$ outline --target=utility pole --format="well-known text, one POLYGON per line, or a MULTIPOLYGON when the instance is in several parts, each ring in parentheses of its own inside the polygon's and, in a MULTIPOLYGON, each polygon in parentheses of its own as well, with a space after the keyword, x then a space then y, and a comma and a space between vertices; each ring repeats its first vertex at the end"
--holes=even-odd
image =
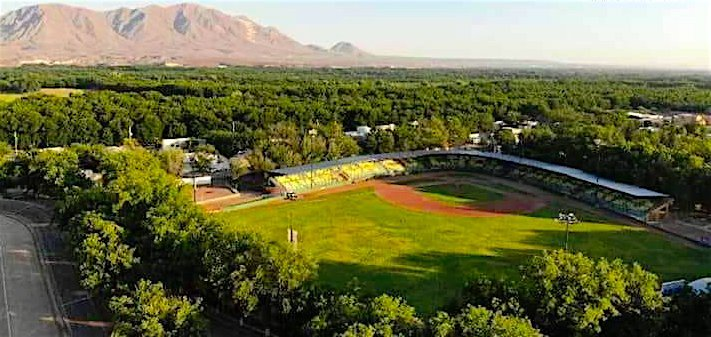
POLYGON ((17 131, 14 131, 14 146, 15 156, 17 156, 18 152, 18 136, 17 131))

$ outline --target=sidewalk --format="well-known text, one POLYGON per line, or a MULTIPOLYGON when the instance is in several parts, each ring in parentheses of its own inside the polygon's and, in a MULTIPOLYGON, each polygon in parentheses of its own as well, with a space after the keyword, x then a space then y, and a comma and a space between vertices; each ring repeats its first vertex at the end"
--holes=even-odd
POLYGON ((49 292, 55 305, 56 316, 59 316, 58 323, 64 331, 65 335, 77 337, 101 337, 110 335, 110 323, 100 319, 105 316, 81 287, 78 268, 72 257, 69 248, 60 232, 52 223, 52 217, 53 211, 51 206, 15 200, 0 199, 0 213, 6 216, 24 224, 31 231, 38 249, 38 254, 49 292))

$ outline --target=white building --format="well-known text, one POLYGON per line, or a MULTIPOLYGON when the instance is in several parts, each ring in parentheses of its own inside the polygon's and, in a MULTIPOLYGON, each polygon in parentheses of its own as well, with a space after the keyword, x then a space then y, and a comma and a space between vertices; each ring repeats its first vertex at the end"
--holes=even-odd
POLYGON ((186 149, 192 144, 200 145, 201 144, 206 144, 206 139, 190 138, 176 138, 174 139, 161 139, 161 150, 174 149, 186 149))
POLYGON ((482 145, 480 144, 484 143, 484 135, 481 133, 478 132, 474 133, 470 133, 468 137, 469 143, 476 145, 482 145))
POLYGON ((655 114, 642 113, 638 112, 631 111, 627 113, 628 118, 632 119, 643 120, 654 120, 662 122, 664 121, 664 116, 655 114))
POLYGON ((644 113, 634 112, 632 111, 627 113, 627 118, 639 121, 645 126, 648 127, 664 124, 667 119, 667 117, 661 115, 644 113))
POLYGON ((343 133, 346 135, 355 138, 364 138, 368 136, 371 132, 372 130, 373 129, 368 126, 358 126, 355 131, 347 131, 343 133))
POLYGON ((536 127, 540 124, 539 123, 538 121, 533 121, 529 120, 522 123, 524 129, 531 129, 536 127))
POLYGON ((503 127, 501 131, 506 130, 510 131, 513 135, 517 144, 520 140, 520 135, 522 134, 523 130, 523 129, 515 127, 503 127))
POLYGON ((366 136, 371 133, 372 128, 368 126, 358 126, 356 129, 356 131, 360 134, 364 136, 366 136))
POLYGON ((378 125, 374 128, 381 131, 394 131, 396 127, 396 125, 392 123, 388 124, 378 125))

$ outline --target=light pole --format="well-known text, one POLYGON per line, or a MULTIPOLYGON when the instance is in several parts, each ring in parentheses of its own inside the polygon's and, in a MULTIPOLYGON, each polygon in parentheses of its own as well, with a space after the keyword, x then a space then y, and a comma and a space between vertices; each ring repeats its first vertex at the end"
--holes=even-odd
MULTIPOLYGON (((307 158, 308 158, 310 166, 310 189, 313 190, 314 186, 314 180, 313 182, 314 174, 314 170, 313 172, 314 166, 313 160, 316 159, 312 157, 312 153, 309 153, 307 158)), ((309 135, 311 139, 312 144, 311 144, 313 149, 313 147, 314 135, 309 133, 309 135)))
MULTIPOLYGON (((593 140, 596 147, 597 156, 596 171, 596 183, 599 187, 600 174, 600 171, 601 153, 600 149, 603 142, 601 139, 597 138, 593 140)), ((596 188, 595 195, 596 207, 600 208, 600 198, 597 189, 597 185, 596 188)))
POLYGON ((596 147, 597 156, 596 173, 596 181, 599 185, 600 167, 601 155, 600 151, 600 147, 603 143, 601 139, 597 138, 593 140, 596 147))
POLYGON ((560 212, 557 219, 556 220, 557 222, 561 222, 566 224, 566 232, 564 248, 567 252, 568 248, 569 232, 570 225, 572 225, 578 223, 579 221, 575 215, 575 214, 571 212, 569 213, 560 212))
POLYGON ((196 177, 194 176, 192 177, 193 183, 193 199, 196 204, 197 201, 197 196, 196 192, 197 186, 196 177))

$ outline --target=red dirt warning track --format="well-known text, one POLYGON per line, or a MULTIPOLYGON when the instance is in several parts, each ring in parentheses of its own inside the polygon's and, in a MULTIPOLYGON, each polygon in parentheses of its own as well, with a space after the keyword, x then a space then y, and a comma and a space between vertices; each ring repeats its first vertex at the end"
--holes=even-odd
POLYGON ((427 197, 418 192, 411 186, 392 184, 380 181, 374 181, 369 184, 374 186, 376 194, 386 201, 399 206, 413 210, 449 215, 465 216, 472 217, 490 217, 501 216, 513 213, 522 214, 533 212, 545 206, 545 202, 529 197, 521 197, 507 194, 503 200, 489 203, 481 206, 457 206, 444 203, 427 197))

